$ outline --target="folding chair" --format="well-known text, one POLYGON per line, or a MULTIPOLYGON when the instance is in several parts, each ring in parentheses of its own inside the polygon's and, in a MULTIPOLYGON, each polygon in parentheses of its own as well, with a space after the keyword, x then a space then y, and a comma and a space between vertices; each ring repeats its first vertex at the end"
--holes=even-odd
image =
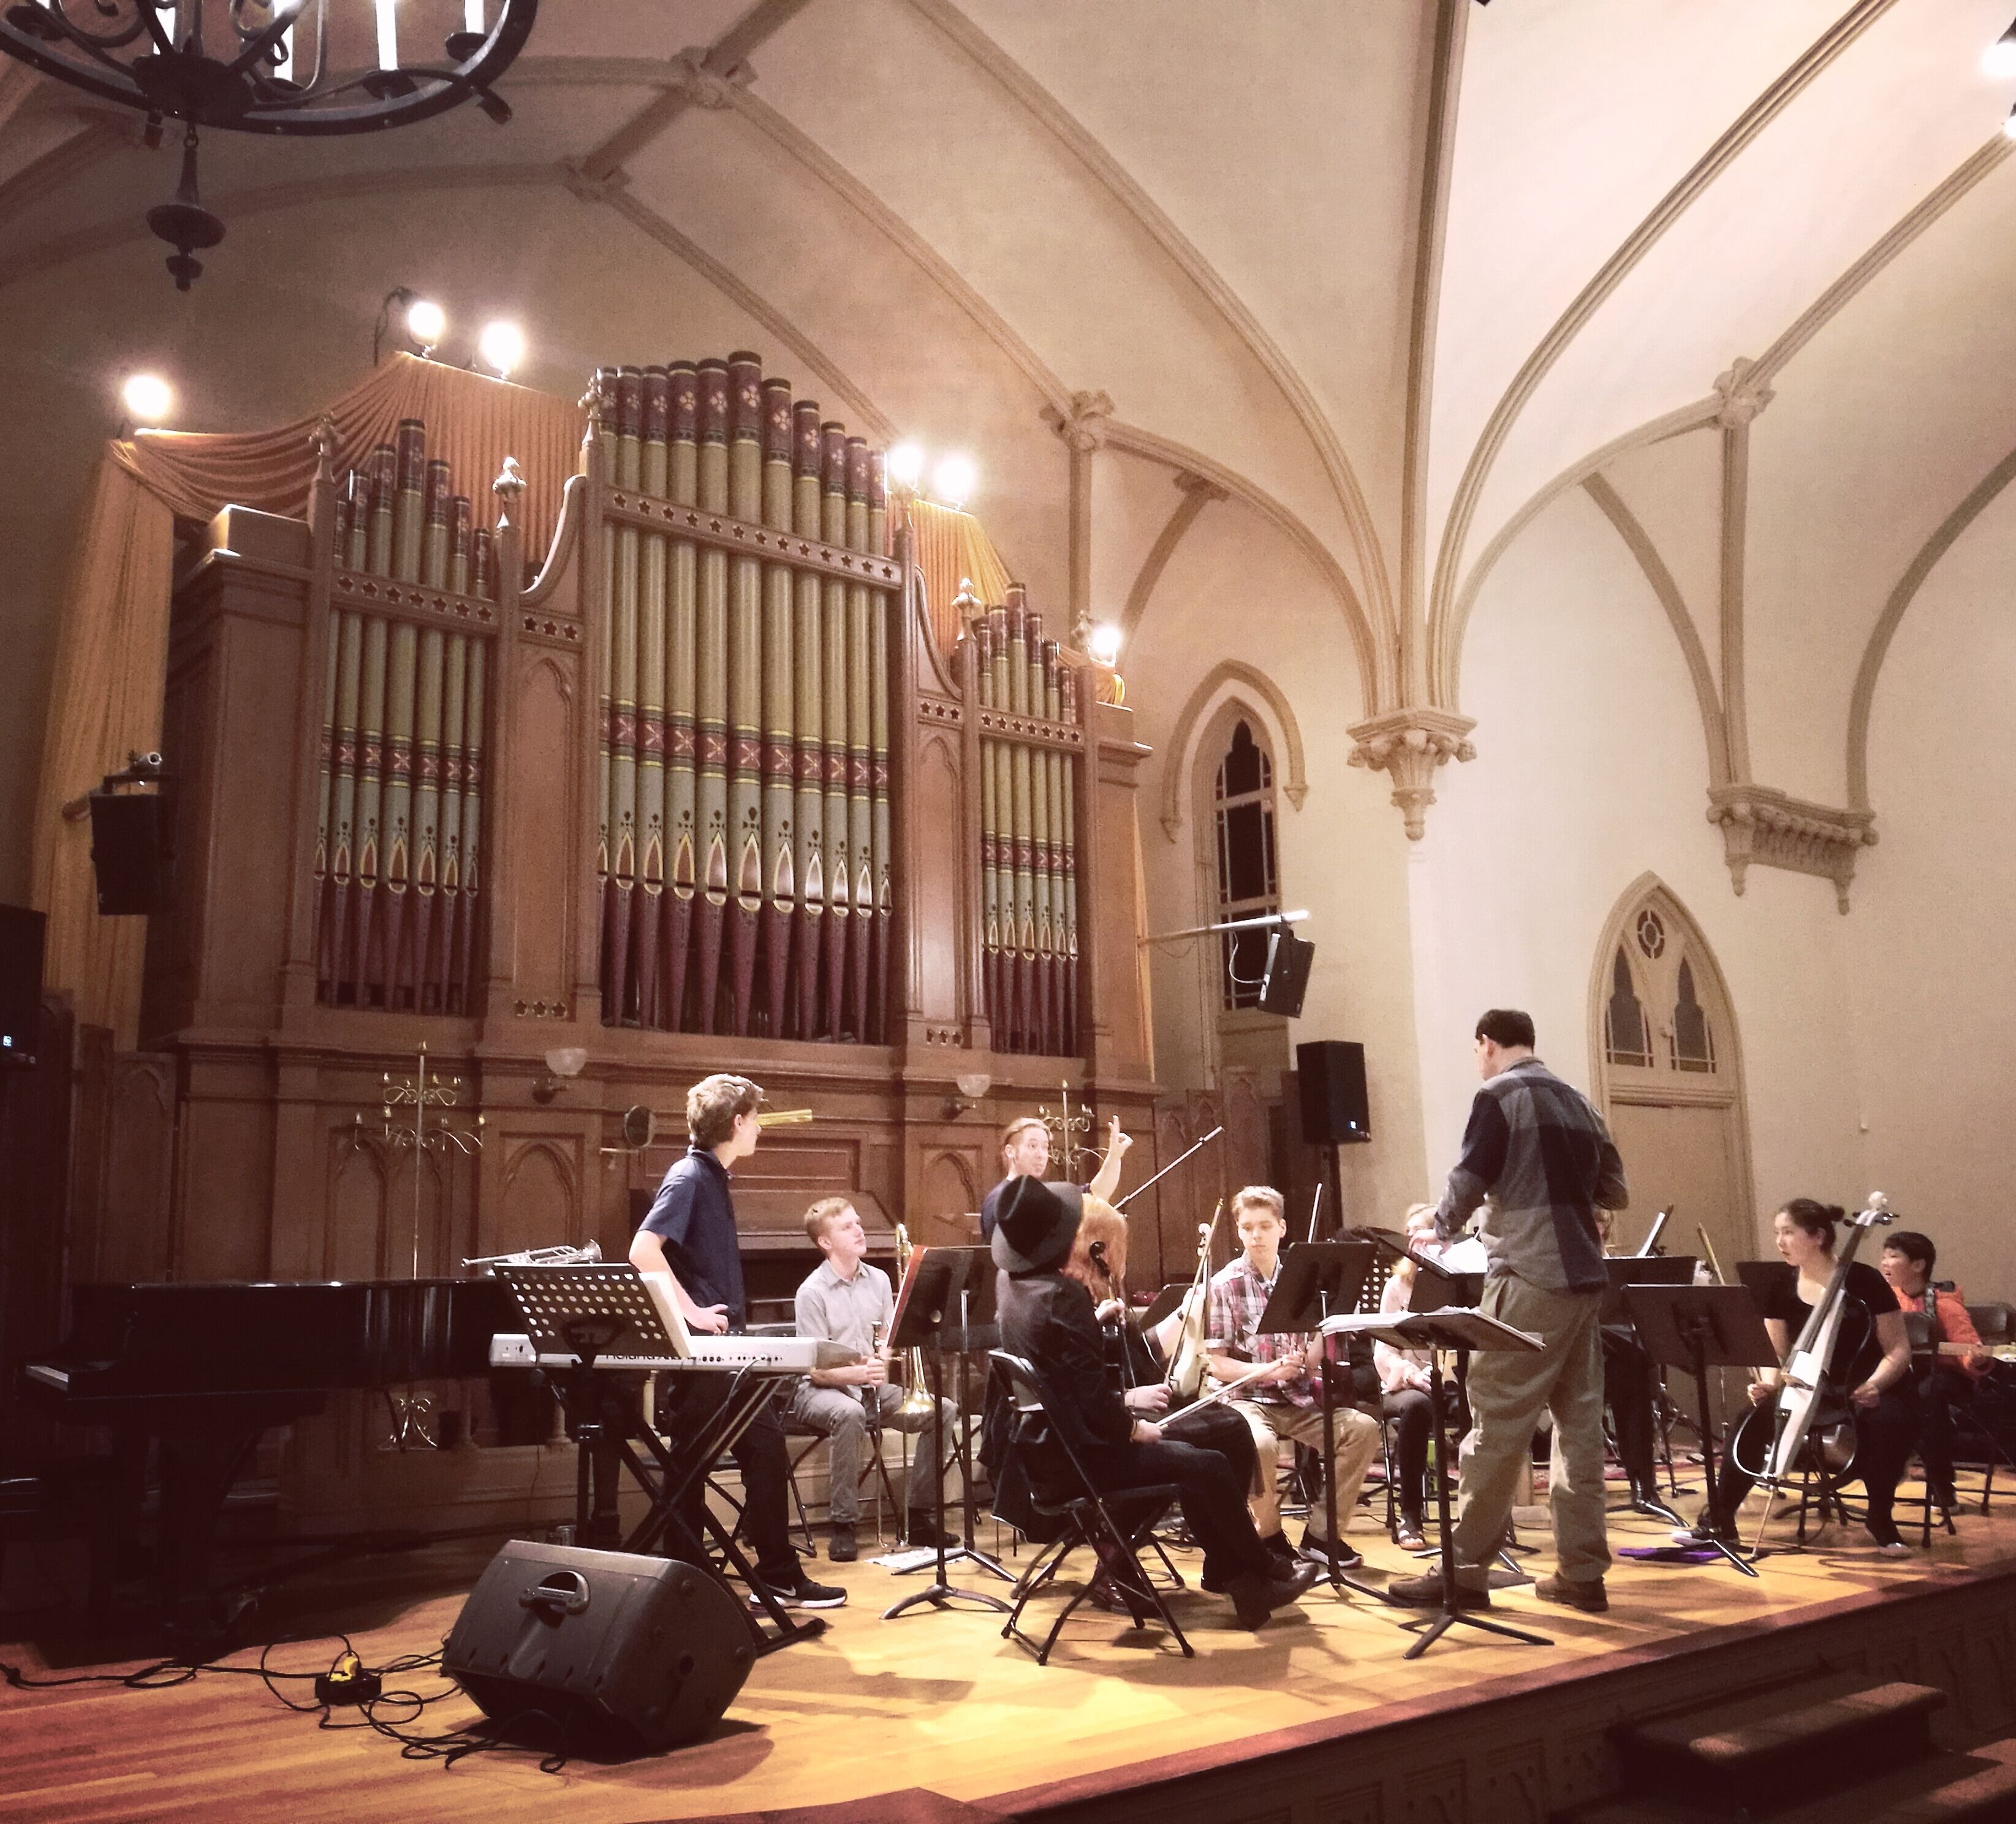
MULTIPOLYGON (((1049 1425, 1035 1371, 1025 1359, 1001 1350, 992 1350, 988 1359, 1007 1379, 1015 1416, 1009 1449, 1022 1452, 1035 1512, 1064 1523, 1058 1539, 1041 1547, 1015 1585, 1002 1636, 1032 1648, 1037 1645, 1017 1624, 1031 1597, 1054 1581, 1067 1559, 1082 1545, 1112 1561, 1123 1560, 1135 1573, 1132 1593, 1150 1603, 1186 1658, 1195 1653, 1139 1557, 1141 1548, 1179 1492, 1173 1484, 1154 1484, 1102 1494, 1059 1428, 1049 1425), (1057 1447, 1049 1466, 1063 1469, 1053 1479, 1038 1473, 1039 1458, 1031 1447, 1040 1441, 1057 1447)), ((1036 1652, 1037 1664, 1045 1665, 1065 1622, 1092 1592, 1089 1580, 1067 1602, 1036 1652)), ((1132 1616, 1136 1629, 1145 1628, 1145 1617, 1136 1610, 1132 1616)))

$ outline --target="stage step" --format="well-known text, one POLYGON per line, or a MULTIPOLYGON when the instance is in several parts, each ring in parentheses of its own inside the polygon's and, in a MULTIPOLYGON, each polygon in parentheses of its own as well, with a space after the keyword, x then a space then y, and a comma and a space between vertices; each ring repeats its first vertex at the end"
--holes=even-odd
POLYGON ((1912 1765, 1860 1780, 1776 1808, 1701 1798, 1697 1802, 1629 1797, 1576 1809, 1566 1815, 1572 1824, 1725 1824, 1738 1819, 1768 1820, 1769 1824, 2003 1824, 2016 1817, 2016 1740, 1992 1744, 1968 1753, 1937 1753, 1912 1765))
POLYGON ((1798 1802, 1816 1791, 1836 1790, 1920 1760, 1931 1752, 1930 1718, 1946 1700, 1935 1688, 1898 1682, 1877 1684, 1847 1675, 1743 1696, 1622 1731, 1617 1744, 1630 1790, 1654 1793, 1685 1793, 1690 1801, 1757 1811, 1798 1802))

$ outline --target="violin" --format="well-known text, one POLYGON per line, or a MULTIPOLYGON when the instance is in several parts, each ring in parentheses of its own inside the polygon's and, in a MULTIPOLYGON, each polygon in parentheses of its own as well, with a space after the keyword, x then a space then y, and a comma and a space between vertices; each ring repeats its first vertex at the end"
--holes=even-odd
POLYGON ((1746 1413, 1730 1436, 1726 1453, 1746 1476, 1772 1488, 1781 1488, 1802 1465, 1813 1469, 1823 1487, 1835 1487, 1854 1477, 1858 1439, 1850 1392, 1870 1364, 1876 1345, 1874 1321, 1862 1303, 1846 1295, 1846 1279, 1861 1238, 1869 1228, 1895 1220, 1881 1193, 1871 1193, 1867 1208, 1852 1217, 1827 1288, 1811 1310, 1784 1364, 1782 1382, 1773 1400, 1746 1413))

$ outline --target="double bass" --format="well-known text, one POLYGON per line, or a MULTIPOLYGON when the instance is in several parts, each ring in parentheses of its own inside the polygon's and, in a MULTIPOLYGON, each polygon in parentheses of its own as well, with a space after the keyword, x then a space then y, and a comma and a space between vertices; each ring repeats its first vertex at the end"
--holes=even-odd
POLYGON ((1831 1487, 1853 1478, 1857 1440, 1853 1408, 1849 1397, 1856 1366, 1875 1341, 1873 1319, 1860 1303, 1846 1296, 1846 1280, 1862 1237, 1870 1229, 1895 1220, 1883 1193, 1872 1192, 1864 1209, 1850 1217, 1828 1284, 1819 1302, 1813 1307, 1783 1366, 1783 1380, 1773 1400, 1748 1412, 1730 1434, 1726 1453, 1744 1474, 1773 1491, 1783 1490, 1803 1464, 1815 1470, 1823 1486, 1831 1487))

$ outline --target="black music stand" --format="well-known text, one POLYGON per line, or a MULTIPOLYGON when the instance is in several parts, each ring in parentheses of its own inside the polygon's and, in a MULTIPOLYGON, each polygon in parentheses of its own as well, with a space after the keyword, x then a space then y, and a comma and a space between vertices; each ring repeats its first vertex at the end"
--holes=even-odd
MULTIPOLYGON (((543 1371, 578 1443, 576 1533, 583 1543, 679 1558, 712 1576, 734 1595, 703 1539, 694 1533, 679 1510, 722 1452, 729 1448, 770 1400, 780 1380, 747 1365, 732 1369, 727 1396, 689 1443, 684 1465, 643 1416, 642 1392, 650 1368, 597 1371, 597 1357, 660 1358, 668 1370, 682 1368, 687 1358, 662 1321, 638 1270, 627 1262, 551 1265, 498 1265, 495 1270, 520 1312, 537 1356, 574 1355, 578 1366, 543 1371), (628 1536, 617 1536, 613 1463, 625 1467, 651 1504, 646 1516, 628 1536), (642 1444, 653 1461, 648 1464, 635 1447, 642 1444)), ((760 1655, 824 1632, 823 1617, 794 1617, 701 1498, 701 1526, 775 1624, 778 1632, 768 1635, 736 1597, 760 1655)))
MULTIPOLYGON (((1694 1378, 1699 1406, 1703 1470, 1711 1523, 1719 1512, 1708 1386, 1708 1369, 1712 1366, 1753 1368, 1777 1357, 1753 1296, 1747 1286, 1633 1285, 1623 1293, 1640 1340, 1654 1360, 1683 1368, 1694 1378)), ((1701 1541, 1746 1576, 1758 1577, 1755 1566, 1718 1537, 1701 1541)), ((1659 1562, 1679 1562, 1689 1547, 1679 1546, 1647 1556, 1659 1562)))
MULTIPOLYGON (((1635 1285, 1689 1285, 1694 1283, 1696 1262, 1694 1256, 1641 1254, 1606 1257, 1604 1263, 1608 1282, 1598 1321, 1606 1329, 1631 1332, 1633 1346, 1644 1349, 1624 1296, 1627 1288, 1635 1285)), ((1653 1518, 1665 1517, 1676 1524, 1682 1523, 1679 1514, 1655 1499, 1650 1505, 1653 1518)), ((1671 1491, 1676 1498, 1680 1492, 1672 1465, 1669 1436, 1668 1469, 1671 1491)), ((1654 1425, 1657 1430, 1657 1401, 1665 1397, 1662 1386, 1652 1394, 1654 1425)), ((1648 1509, 1633 1500, 1633 1511, 1645 1512, 1648 1509)), ((1621 1437, 1623 1421, 1620 1414, 1617 1418, 1621 1437)), ((1661 1211, 1658 1220, 1662 1224, 1666 1213, 1661 1211)))
POLYGON ((955 1429, 965 1489, 961 1543, 949 1548, 945 1542, 945 1478, 948 1460, 941 1437, 934 1452, 934 1576, 931 1584, 898 1601, 884 1612, 884 1619, 894 1619, 923 1602, 940 1610, 959 1600, 1006 1614, 1010 1605, 989 1593, 949 1584, 946 1566, 955 1559, 969 1559, 1012 1584, 1016 1581, 1003 1566, 974 1545, 970 1453, 961 1426, 966 1405, 966 1350, 971 1346, 995 1346, 999 1336, 994 1319, 995 1268, 988 1248, 919 1247, 913 1252, 895 1310, 888 1346, 897 1351, 916 1347, 929 1352, 934 1409, 941 1418, 944 1404, 943 1356, 949 1348, 959 1354, 955 1429))
MULTIPOLYGON (((1447 1307, 1427 1314, 1406 1314, 1377 1324, 1342 1319, 1337 1327, 1402 1350, 1429 1350, 1431 1414, 1438 1465, 1447 1459, 1445 1385, 1437 1353, 1440 1349, 1536 1351, 1543 1346, 1527 1335, 1474 1310, 1447 1307)), ((1455 1552, 1446 1475, 1437 1473, 1436 1508, 1443 1593, 1442 1611, 1435 1616, 1402 1624, 1422 1635, 1402 1656, 1406 1660, 1419 1657, 1450 1627, 1458 1623, 1525 1644, 1552 1646, 1553 1639, 1488 1619, 1457 1606, 1455 1552)))
MULTIPOLYGON (((1256 1325, 1257 1334, 1320 1332, 1323 1322, 1332 1315, 1351 1311, 1357 1303, 1377 1251, 1373 1243, 1363 1240, 1291 1244, 1282 1255, 1275 1285, 1256 1325)), ((1323 1426, 1323 1460, 1328 1545, 1326 1581, 1340 1595, 1347 1588, 1384 1600, 1376 1588, 1344 1574, 1334 1561, 1342 1546, 1337 1509, 1334 1435, 1334 1397, 1327 1343, 1319 1376, 1323 1426)))

